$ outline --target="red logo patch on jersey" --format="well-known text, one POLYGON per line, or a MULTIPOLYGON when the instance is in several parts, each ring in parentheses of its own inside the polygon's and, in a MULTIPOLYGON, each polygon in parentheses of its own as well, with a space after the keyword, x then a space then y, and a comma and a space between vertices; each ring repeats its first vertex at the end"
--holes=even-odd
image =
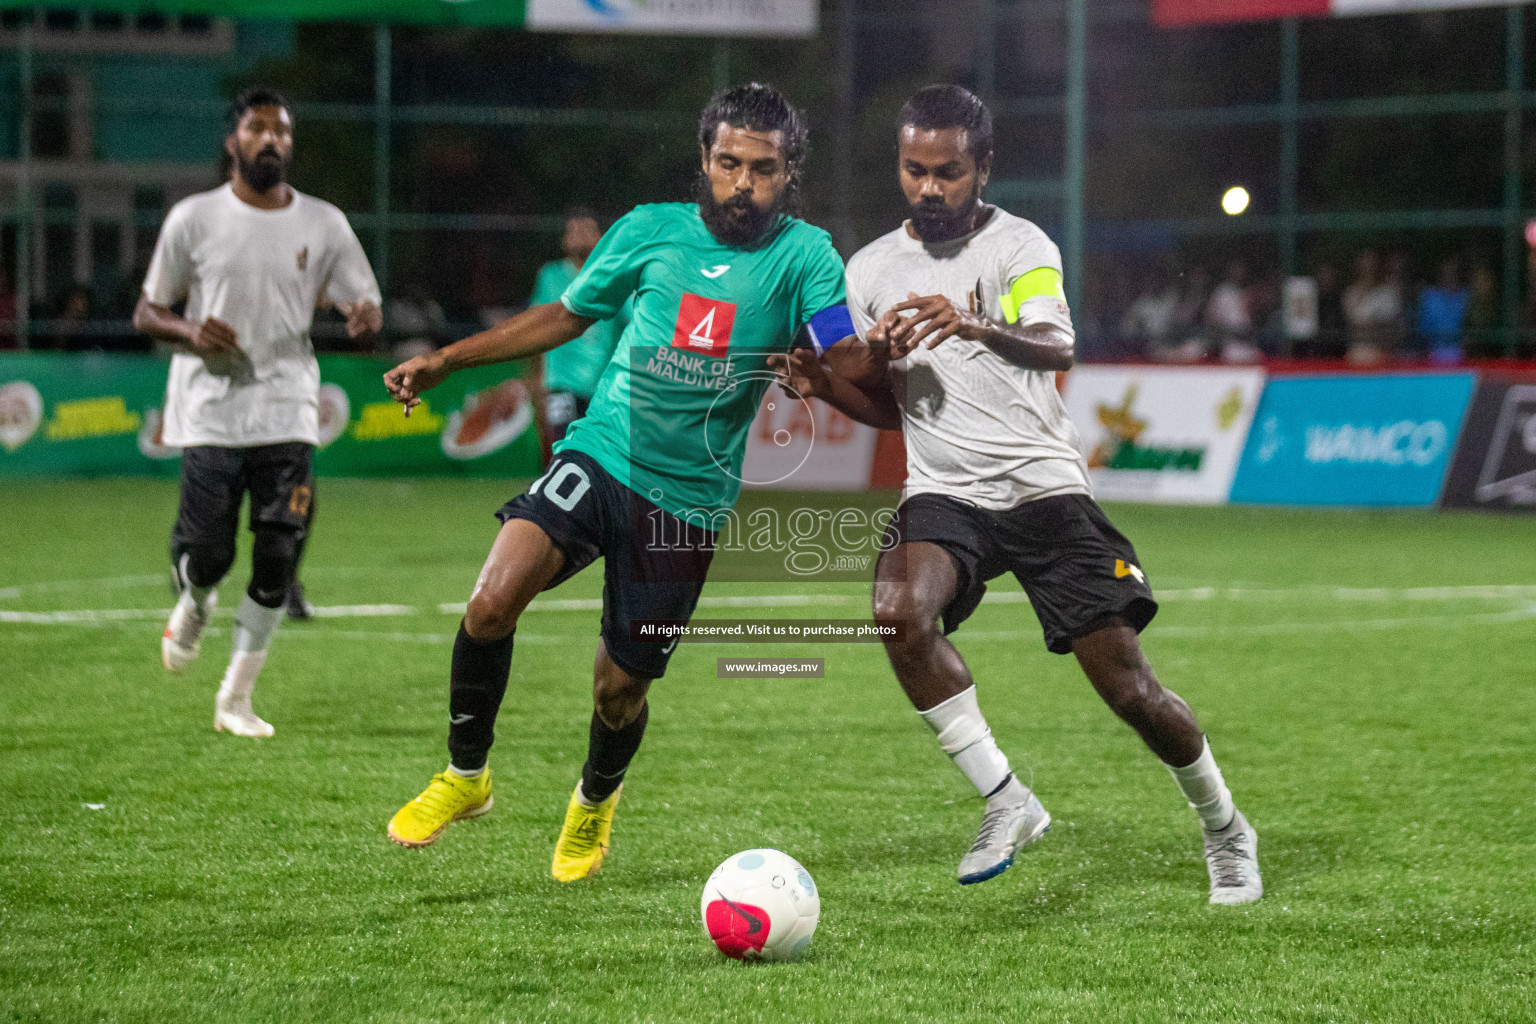
POLYGON ((710 299, 684 292, 671 346, 692 352, 715 357, 725 357, 727 353, 736 312, 736 304, 728 302, 710 299))

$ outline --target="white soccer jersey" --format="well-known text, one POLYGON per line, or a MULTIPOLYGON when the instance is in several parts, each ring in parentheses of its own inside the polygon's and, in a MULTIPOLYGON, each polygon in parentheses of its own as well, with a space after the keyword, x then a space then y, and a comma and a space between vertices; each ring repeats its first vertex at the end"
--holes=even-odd
POLYGON ((318 367, 309 334, 317 302, 346 306, 361 301, 380 303, 380 292, 364 251, 343 214, 330 203, 294 191, 292 202, 280 210, 263 210, 239 200, 229 184, 178 202, 167 215, 142 289, 149 302, 168 307, 185 300, 187 320, 218 318, 236 330, 240 352, 232 357, 177 353, 171 361, 163 423, 163 441, 176 446, 208 445, 242 447, 291 441, 318 443, 318 367))
MULTIPOLYGON (((921 347, 891 365, 892 387, 902 408, 908 474, 903 497, 926 492, 948 495, 988 509, 1004 510, 1041 497, 1092 491, 1077 434, 1057 390, 1053 372, 1027 370, 1010 363, 982 343, 950 337, 932 350, 921 347)), ((1035 224, 993 207, 989 217, 978 231, 946 243, 926 244, 909 235, 905 224, 861 249, 847 264, 847 297, 854 324, 862 339, 883 313, 910 296, 942 294, 958 308, 975 310, 998 323, 1006 321, 1004 302, 1019 279, 1043 267, 1061 274, 1060 251, 1035 224)), ((1059 297, 1042 295, 1028 299, 1016 310, 1019 324, 1048 323, 1072 333, 1070 315, 1059 297)))

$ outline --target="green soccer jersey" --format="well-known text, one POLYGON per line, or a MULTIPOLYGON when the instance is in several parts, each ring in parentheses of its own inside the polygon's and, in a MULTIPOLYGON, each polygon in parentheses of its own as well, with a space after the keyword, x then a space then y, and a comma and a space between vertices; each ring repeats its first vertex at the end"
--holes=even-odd
MULTIPOLYGON (((585 399, 591 399, 601 375, 612 356, 625 323, 627 309, 621 309, 613 318, 601 320, 593 325, 581 336, 547 353, 544 357, 545 387, 551 390, 568 390, 585 399)), ((577 276, 578 269, 570 259, 547 262, 539 271, 529 303, 534 306, 558 301, 565 290, 577 276)))
POLYGON ((561 300, 576 315, 611 318, 633 294, 633 314, 584 418, 573 424, 555 451, 574 449, 588 454, 620 481, 667 511, 685 518, 734 506, 738 494, 747 433, 771 377, 766 356, 787 351, 798 332, 820 312, 844 304, 843 263, 825 231, 784 215, 763 241, 749 249, 727 247, 707 230, 695 204, 642 205, 618 221, 605 235, 561 300))

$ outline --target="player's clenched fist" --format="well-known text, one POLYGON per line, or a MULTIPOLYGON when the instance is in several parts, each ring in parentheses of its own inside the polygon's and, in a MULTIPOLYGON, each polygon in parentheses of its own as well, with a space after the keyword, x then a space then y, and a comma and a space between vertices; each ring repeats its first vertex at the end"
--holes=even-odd
POLYGON ((377 304, 366 301, 360 301, 354 304, 337 306, 346 318, 345 330, 349 338, 355 338, 367 334, 376 334, 382 330, 383 323, 382 312, 377 304))
POLYGON ((409 416, 411 409, 420 403, 420 394, 441 383, 450 374, 437 352, 411 358, 383 375, 384 383, 391 396, 405 407, 405 415, 409 416))
POLYGON ((888 332, 892 358, 902 358, 925 342, 928 349, 932 349, 947 338, 956 337, 976 340, 985 326, 980 317, 969 311, 959 309, 943 295, 918 296, 909 292, 907 301, 895 305, 888 313, 898 314, 898 319, 888 332))
POLYGON ((211 354, 232 352, 238 349, 238 335, 234 328, 219 319, 211 317, 198 324, 190 339, 190 344, 195 351, 201 354, 211 354))

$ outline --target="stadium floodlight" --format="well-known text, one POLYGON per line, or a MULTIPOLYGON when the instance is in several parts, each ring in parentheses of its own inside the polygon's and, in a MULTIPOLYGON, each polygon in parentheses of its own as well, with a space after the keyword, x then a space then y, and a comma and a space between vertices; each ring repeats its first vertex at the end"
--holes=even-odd
POLYGON ((1245 212, 1249 206, 1251 197, 1247 190, 1240 186, 1234 186, 1225 192, 1221 201, 1222 208, 1227 215, 1238 216, 1245 212))

